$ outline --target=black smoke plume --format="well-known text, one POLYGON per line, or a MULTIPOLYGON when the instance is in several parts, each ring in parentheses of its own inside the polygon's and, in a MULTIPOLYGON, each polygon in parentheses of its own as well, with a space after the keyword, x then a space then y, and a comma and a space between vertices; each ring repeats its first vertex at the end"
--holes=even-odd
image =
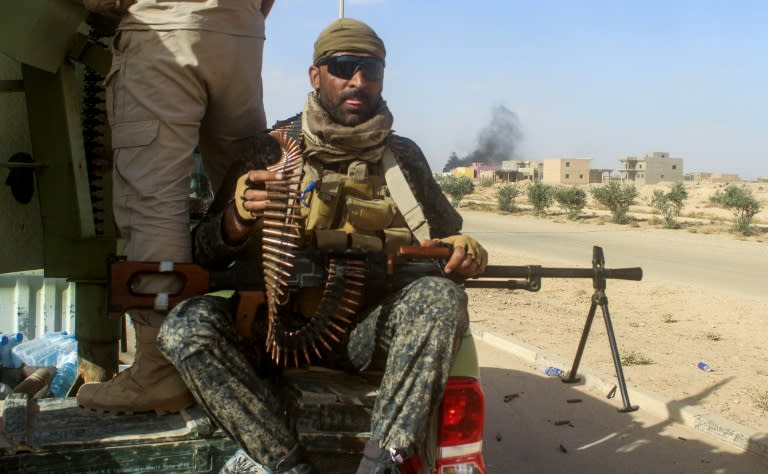
POLYGON ((497 165, 504 161, 515 159, 517 145, 523 136, 521 132, 517 115, 501 104, 493 108, 491 122, 478 133, 477 148, 463 158, 459 158, 456 153, 452 153, 443 170, 448 171, 457 167, 469 166, 475 163, 483 163, 493 165, 497 165))

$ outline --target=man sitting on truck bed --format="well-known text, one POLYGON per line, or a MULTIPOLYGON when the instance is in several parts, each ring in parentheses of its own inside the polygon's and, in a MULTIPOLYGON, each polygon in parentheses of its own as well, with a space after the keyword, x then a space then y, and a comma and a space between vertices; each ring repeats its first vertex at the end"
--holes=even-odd
POLYGON ((222 268, 238 259, 256 258, 267 289, 267 306, 261 305, 247 338, 242 334, 241 319, 248 306, 245 296, 228 299, 211 296, 194 297, 179 304, 169 315, 160 332, 157 345, 178 370, 198 402, 242 449, 226 465, 242 467, 257 461, 270 472, 316 473, 294 434, 286 426, 280 403, 269 385, 270 366, 316 362, 352 372, 378 368, 384 372, 372 415, 370 436, 357 472, 397 472, 397 466, 424 443, 431 414, 438 408, 455 354, 468 325, 467 300, 463 288, 444 276, 420 276, 400 288, 386 290, 387 285, 372 285, 363 277, 365 260, 360 255, 393 255, 398 246, 414 244, 429 248, 448 244, 454 248, 442 271, 467 276, 481 273, 487 263, 487 253, 474 239, 459 234, 463 221, 442 193, 416 143, 392 133, 392 116, 381 96, 385 61, 385 44, 367 24, 346 18, 335 21, 319 34, 309 75, 312 87, 302 114, 277 124, 271 132, 253 138, 248 156, 233 167, 209 211, 194 233, 194 251, 199 264, 222 268), (282 279, 294 272, 294 255, 331 259, 325 286, 290 292, 282 279))

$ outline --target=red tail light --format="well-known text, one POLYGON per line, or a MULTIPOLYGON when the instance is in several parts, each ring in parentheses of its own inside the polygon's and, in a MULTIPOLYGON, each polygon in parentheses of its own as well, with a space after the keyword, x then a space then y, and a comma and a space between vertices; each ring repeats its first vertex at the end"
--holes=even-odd
POLYGON ((477 379, 470 377, 452 377, 448 380, 440 411, 440 420, 438 436, 439 443, 441 447, 458 445, 482 441, 482 436, 484 424, 484 395, 477 379))
POLYGON ((437 468, 439 474, 486 474, 482 452, 482 437, 484 425, 484 395, 478 380, 472 377, 451 377, 448 381, 440 410, 440 421, 438 431, 438 438, 439 450, 437 468))

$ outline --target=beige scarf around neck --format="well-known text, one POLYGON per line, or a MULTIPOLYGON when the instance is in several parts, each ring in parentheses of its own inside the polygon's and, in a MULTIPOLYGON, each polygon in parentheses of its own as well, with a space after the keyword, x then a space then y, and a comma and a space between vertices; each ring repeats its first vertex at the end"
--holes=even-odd
POLYGON ((373 163, 379 161, 385 148, 385 140, 392 132, 393 117, 387 107, 386 103, 382 100, 374 116, 363 123, 353 126, 347 126, 335 123, 322 107, 317 98, 317 94, 314 90, 309 95, 305 105, 302 120, 302 132, 304 137, 305 151, 305 157, 317 159, 326 164, 355 159, 373 163))

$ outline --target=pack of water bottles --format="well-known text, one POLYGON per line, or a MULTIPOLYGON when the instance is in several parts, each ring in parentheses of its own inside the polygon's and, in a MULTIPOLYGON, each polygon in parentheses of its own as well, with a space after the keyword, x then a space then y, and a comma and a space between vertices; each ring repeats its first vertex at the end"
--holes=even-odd
POLYGON ((67 333, 67 331, 58 331, 56 332, 48 332, 34 339, 22 342, 11 349, 10 367, 16 368, 25 365, 29 366, 50 367, 56 366, 57 361, 60 353, 65 352, 70 352, 74 349, 76 351, 77 343, 75 336, 67 333))
POLYGON ((77 341, 75 336, 64 331, 46 333, 34 339, 24 341, 21 333, 8 334, 0 335, 0 366, 12 368, 18 368, 24 365, 32 367, 56 367, 56 372, 51 380, 49 387, 52 394, 57 397, 65 397, 73 384, 77 375, 77 341))

